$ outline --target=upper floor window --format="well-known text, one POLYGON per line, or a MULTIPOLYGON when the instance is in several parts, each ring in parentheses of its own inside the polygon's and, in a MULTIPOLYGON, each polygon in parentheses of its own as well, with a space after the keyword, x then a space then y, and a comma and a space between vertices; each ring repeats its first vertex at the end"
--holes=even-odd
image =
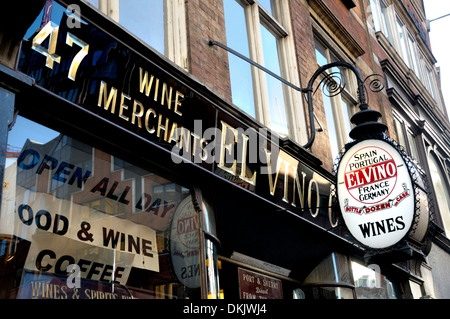
POLYGON ((398 115, 394 112, 394 121, 396 129, 397 135, 398 143, 405 148, 406 152, 410 155, 412 159, 419 163, 418 146, 416 141, 416 137, 411 128, 409 124, 405 121, 398 115))
MULTIPOLYGON (((356 112, 354 100, 356 90, 355 85, 355 76, 349 70, 345 69, 334 68, 328 71, 343 78, 346 83, 344 91, 340 94, 336 96, 329 96, 323 91, 322 96, 328 132, 333 159, 337 158, 341 149, 349 142, 351 141, 349 136, 352 126, 350 120, 351 116, 356 112)), ((331 50, 318 39, 316 39, 316 57, 318 65, 322 66, 339 60, 332 50, 331 50)))
POLYGON ((370 0, 370 5, 372 16, 373 24, 375 31, 379 31, 383 32, 387 39, 391 39, 392 32, 390 27, 389 18, 388 7, 383 0, 370 0))
POLYGON ((130 32, 159 52, 183 68, 187 69, 186 31, 184 1, 176 0, 85 0, 94 6, 120 24, 130 32))
POLYGON ((410 66, 414 71, 417 76, 419 76, 420 68, 419 70, 418 57, 416 51, 417 50, 417 46, 416 42, 414 38, 410 33, 408 36, 408 46, 409 52, 411 56, 412 66, 410 66))
POLYGON ((396 17, 397 33, 396 41, 398 50, 407 66, 411 69, 411 61, 407 43, 407 37, 408 31, 405 25, 400 19, 399 17, 396 17))
MULTIPOLYGON (((290 22, 283 20, 285 16, 289 16, 288 3, 284 1, 272 0, 254 1, 228 0, 224 2, 225 23, 227 40, 227 46, 240 53, 293 84, 298 83, 298 74, 296 70, 295 54, 290 53, 291 44, 293 48, 293 41, 290 30, 290 22)), ((231 86, 232 101, 236 106, 281 135, 293 137, 295 140, 299 140, 297 133, 301 128, 304 120, 294 108, 298 108, 301 103, 301 97, 290 88, 277 79, 229 53, 228 57, 231 86)))
POLYGON ((165 20, 164 4, 164 0, 154 0, 150 1, 146 0, 119 0, 119 23, 129 30, 131 32, 160 52, 165 54, 166 49, 164 44, 165 34, 165 27, 164 18, 165 20))
POLYGON ((401 18, 399 13, 395 11, 392 5, 388 6, 383 0, 370 0, 370 7, 372 14, 374 29, 383 33, 395 49, 409 69, 413 70, 416 75, 437 103, 438 107, 443 111, 443 105, 438 93, 438 88, 436 78, 436 73, 432 70, 430 62, 428 63, 421 51, 413 33, 414 27, 412 29, 408 28, 405 21, 401 18))

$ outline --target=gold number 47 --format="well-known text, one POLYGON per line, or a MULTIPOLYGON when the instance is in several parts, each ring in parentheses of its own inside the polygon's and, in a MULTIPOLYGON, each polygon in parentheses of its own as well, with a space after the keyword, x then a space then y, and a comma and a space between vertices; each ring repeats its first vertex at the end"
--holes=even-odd
MULTIPOLYGON (((59 26, 54 26, 50 20, 32 40, 32 49, 45 56, 46 58, 46 67, 53 69, 54 62, 61 63, 61 57, 56 54, 56 48, 59 30, 59 26), (48 48, 44 48, 42 44, 48 37, 49 39, 48 48)), ((74 43, 81 48, 72 61, 69 70, 68 78, 74 81, 79 67, 82 61, 89 53, 89 45, 69 32, 68 31, 66 39, 66 44, 72 47, 74 43)))

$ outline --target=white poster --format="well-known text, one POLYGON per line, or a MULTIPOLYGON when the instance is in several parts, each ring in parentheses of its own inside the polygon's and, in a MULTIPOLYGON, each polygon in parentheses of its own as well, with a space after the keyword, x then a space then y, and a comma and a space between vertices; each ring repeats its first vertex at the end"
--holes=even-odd
POLYGON ((135 267, 159 272, 159 267, 156 231, 151 228, 122 218, 109 215, 70 201, 56 198, 52 194, 38 193, 16 186, 15 191, 22 196, 16 196, 16 209, 3 211, 0 217, 0 233, 14 235, 32 242, 35 240, 37 231, 43 231, 54 235, 62 241, 66 238, 89 245, 129 254, 134 256, 131 265, 135 267))
POLYGON ((68 238, 64 236, 60 236, 44 231, 37 230, 34 235, 24 267, 26 269, 33 271, 52 273, 59 275, 65 275, 72 272, 67 270, 69 265, 77 265, 77 269, 73 272, 72 279, 81 278, 95 281, 108 282, 118 282, 121 284, 126 285, 132 266, 133 266, 136 255, 108 249, 97 247, 74 240, 68 238))

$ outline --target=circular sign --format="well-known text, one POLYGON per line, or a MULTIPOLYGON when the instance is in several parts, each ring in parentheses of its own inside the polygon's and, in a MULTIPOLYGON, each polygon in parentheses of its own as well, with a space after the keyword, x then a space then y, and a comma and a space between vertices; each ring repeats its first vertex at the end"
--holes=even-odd
POLYGON ((412 182, 407 165, 398 151, 391 145, 384 141, 371 139, 360 142, 349 149, 341 159, 337 175, 337 190, 340 206, 345 223, 352 235, 361 243, 371 248, 378 249, 387 248, 394 245, 404 238, 410 230, 415 215, 415 196, 412 182))

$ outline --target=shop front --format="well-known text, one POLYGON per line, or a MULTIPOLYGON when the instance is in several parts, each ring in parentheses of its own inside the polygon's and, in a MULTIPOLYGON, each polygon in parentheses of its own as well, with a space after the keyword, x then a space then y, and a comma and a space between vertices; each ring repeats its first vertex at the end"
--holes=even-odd
MULTIPOLYGON (((0 65, 2 150, 2 181, 0 228, 1 240, 0 263, 0 297, 19 299, 220 299, 406 298, 411 294, 405 286, 411 279, 408 271, 392 264, 391 258, 370 259, 369 249, 356 240, 344 223, 337 199, 336 176, 322 167, 321 161, 307 150, 275 135, 225 102, 196 80, 138 41, 121 28, 82 3, 81 18, 66 8, 68 3, 54 1, 52 19, 43 24, 37 3, 36 16, 20 23, 28 23, 13 67, 0 65), (370 264, 372 260, 385 262, 386 267, 370 264)), ((416 238, 418 248, 400 251, 415 259, 426 237, 426 226, 416 238)))

